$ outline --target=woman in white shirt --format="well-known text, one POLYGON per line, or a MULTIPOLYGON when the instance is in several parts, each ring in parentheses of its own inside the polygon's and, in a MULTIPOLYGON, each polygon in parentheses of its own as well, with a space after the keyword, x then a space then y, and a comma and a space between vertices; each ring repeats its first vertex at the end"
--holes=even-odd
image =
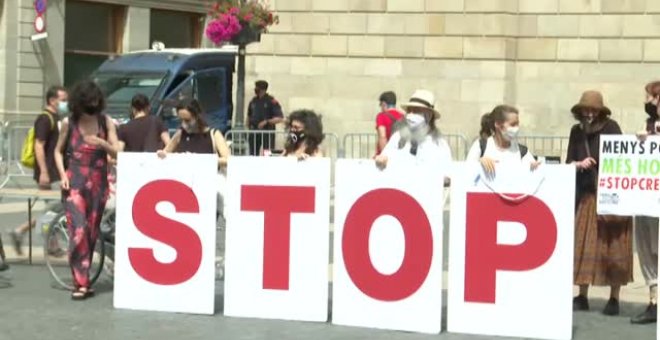
POLYGON ((436 125, 440 115, 434 107, 435 98, 432 92, 425 90, 417 90, 413 95, 408 103, 401 105, 407 114, 401 122, 394 127, 397 131, 393 134, 381 154, 376 157, 376 163, 379 168, 385 168, 389 162, 414 162, 420 164, 424 164, 434 167, 449 167, 452 160, 449 145, 442 137, 436 125))
POLYGON ((514 107, 505 105, 501 105, 494 108, 492 112, 487 114, 482 117, 482 124, 479 140, 475 141, 470 150, 467 157, 467 161, 479 161, 487 173, 494 174, 496 164, 521 164, 533 170, 537 168, 540 163, 536 161, 534 157, 529 151, 527 147, 518 143, 517 139, 519 131, 519 111, 514 107))

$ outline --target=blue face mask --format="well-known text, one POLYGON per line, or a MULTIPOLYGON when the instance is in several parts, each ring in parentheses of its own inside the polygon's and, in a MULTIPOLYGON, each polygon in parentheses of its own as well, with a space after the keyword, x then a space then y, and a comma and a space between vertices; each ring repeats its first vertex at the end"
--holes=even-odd
POLYGON ((67 114, 69 113, 68 102, 64 101, 60 101, 58 104, 57 110, 59 114, 67 114))

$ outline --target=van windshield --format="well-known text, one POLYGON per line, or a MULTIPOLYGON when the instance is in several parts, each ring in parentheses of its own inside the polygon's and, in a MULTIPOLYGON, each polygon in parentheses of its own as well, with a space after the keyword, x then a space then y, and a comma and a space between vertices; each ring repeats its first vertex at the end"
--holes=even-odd
POLYGON ((101 73, 94 76, 94 81, 99 85, 106 96, 107 100, 110 104, 130 103, 134 95, 140 93, 145 95, 149 98, 151 98, 164 81, 166 77, 166 73, 146 74, 105 74, 101 73))

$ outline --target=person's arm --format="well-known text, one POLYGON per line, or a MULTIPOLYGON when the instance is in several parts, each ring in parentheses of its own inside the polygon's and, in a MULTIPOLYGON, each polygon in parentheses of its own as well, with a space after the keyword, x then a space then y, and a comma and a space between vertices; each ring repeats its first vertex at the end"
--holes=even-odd
POLYGON ((395 132, 391 137, 389 141, 386 145, 381 154, 375 157, 376 165, 382 169, 386 168, 389 160, 389 157, 398 150, 398 145, 401 137, 399 132, 395 132))
POLYGON ((251 123, 252 121, 253 110, 252 109, 253 105, 252 104, 254 100, 254 99, 249 102, 248 107, 247 114, 245 118, 246 121, 244 122, 245 126, 249 129, 252 129, 251 123))
POLYGON ((68 137, 69 127, 69 123, 67 118, 62 121, 59 137, 56 145, 55 152, 54 156, 57 169, 60 175, 61 181, 61 185, 64 190, 69 190, 69 180, 66 174, 64 166, 64 156, 66 141, 68 137))
POLYGON ((466 157, 466 161, 471 162, 479 162, 481 157, 481 149, 479 140, 476 140, 471 147, 466 157))
POLYGON ((162 140, 163 145, 167 145, 169 144, 171 140, 170 135, 168 131, 167 131, 160 133, 161 142, 162 140))
POLYGON ((108 134, 106 143, 102 143, 102 145, 110 157, 116 158, 119 149, 119 145, 117 132, 117 128, 112 119, 108 116, 105 116, 107 129, 108 134))
POLYGON ((284 120, 283 112, 280 104, 277 100, 273 98, 272 101, 271 118, 267 121, 269 125, 276 125, 282 123, 284 120))
POLYGON ((230 150, 223 135, 219 130, 215 130, 214 134, 215 146, 216 150, 218 150, 219 156, 218 163, 219 167, 226 167, 228 163, 228 160, 230 156, 230 150))
POLYGON ((46 161, 46 151, 45 146, 50 134, 53 130, 49 118, 42 114, 37 120, 35 124, 35 136, 34 151, 37 165, 40 171, 40 176, 38 180, 39 186, 44 188, 50 186, 50 178, 46 161))
POLYGON ((574 126, 574 128, 572 128, 570 133, 568 146, 567 148, 566 163, 569 164, 575 164, 579 161, 578 159, 576 146, 577 142, 576 140, 577 134, 577 130, 574 126))
POLYGON ((177 148, 179 144, 181 136, 181 130, 177 130, 177 131, 163 150, 160 150, 157 152, 159 157, 163 158, 167 155, 166 154, 174 152, 177 148))
POLYGON ((387 144, 388 140, 387 139, 387 134, 386 127, 384 126, 379 126, 377 127, 378 141, 378 148, 379 150, 383 150, 387 144))

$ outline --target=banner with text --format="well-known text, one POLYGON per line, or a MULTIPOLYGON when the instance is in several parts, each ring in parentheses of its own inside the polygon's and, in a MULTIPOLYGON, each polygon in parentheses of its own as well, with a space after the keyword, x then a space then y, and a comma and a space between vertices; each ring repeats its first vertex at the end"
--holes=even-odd
POLYGON ((442 169, 430 169, 410 163, 390 162, 386 170, 380 171, 372 160, 338 160, 336 167, 333 306, 332 319, 334 324, 427 333, 439 333, 441 329, 442 295, 442 248, 444 176, 442 169))
POLYGON ((217 174, 217 158, 213 155, 185 154, 172 154, 161 160, 154 153, 120 153, 118 159, 116 214, 116 233, 114 299, 115 308, 153 311, 207 314, 214 314, 215 288, 214 275, 215 271, 216 199, 217 188, 209 183, 215 183, 217 174))
POLYGON ((224 311, 227 316, 322 322, 327 321, 328 304, 330 193, 331 161, 326 158, 312 158, 302 161, 289 157, 233 157, 228 166, 228 185, 226 245, 224 311))
POLYGON ((621 135, 605 135, 601 137, 599 164, 598 195, 598 215, 605 215, 636 216, 634 215, 660 216, 660 169, 660 137, 650 137, 644 141, 638 140, 635 136, 621 135))
POLYGON ((563 165, 545 165, 533 172, 526 168, 497 166, 496 177, 484 175, 480 165, 476 162, 456 165, 452 179, 448 298, 448 332, 498 336, 569 340, 572 335, 572 311, 575 173, 574 167, 563 165), (543 308, 542 317, 532 311, 543 308))

